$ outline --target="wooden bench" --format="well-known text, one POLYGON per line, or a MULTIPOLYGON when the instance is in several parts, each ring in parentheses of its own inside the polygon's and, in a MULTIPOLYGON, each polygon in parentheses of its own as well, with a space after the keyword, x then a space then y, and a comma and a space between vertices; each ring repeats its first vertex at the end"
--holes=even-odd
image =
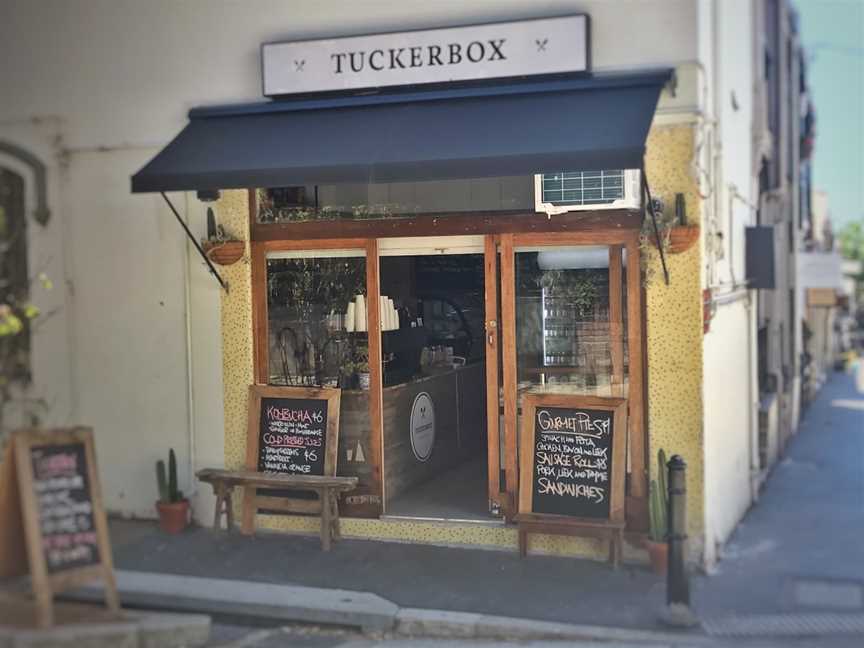
POLYGON ((609 541, 609 563, 616 568, 620 565, 623 548, 625 522, 598 521, 595 525, 581 520, 577 523, 565 520, 550 520, 548 516, 536 516, 532 514, 518 514, 514 519, 518 526, 519 550, 522 557, 527 555, 528 534, 533 533, 597 538, 609 541))
POLYGON ((235 487, 244 487, 244 506, 241 530, 246 535, 254 533, 256 516, 259 510, 272 510, 289 513, 306 513, 320 516, 322 550, 329 551, 332 541, 341 538, 339 521, 338 494, 356 489, 358 477, 320 476, 264 473, 246 470, 202 469, 195 474, 199 480, 211 484, 217 499, 214 517, 214 529, 221 529, 221 516, 226 515, 226 526, 229 531, 234 522, 231 496, 235 487), (260 489, 314 492, 319 497, 315 500, 298 499, 276 494, 264 495, 256 493, 260 489))

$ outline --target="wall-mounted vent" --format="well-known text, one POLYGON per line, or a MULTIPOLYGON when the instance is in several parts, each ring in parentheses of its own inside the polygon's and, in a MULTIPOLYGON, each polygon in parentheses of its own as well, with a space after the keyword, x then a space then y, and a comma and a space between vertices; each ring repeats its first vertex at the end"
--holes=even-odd
POLYGON ((566 171, 535 175, 535 211, 551 214, 582 210, 640 208, 639 181, 639 170, 615 169, 595 171, 566 171))

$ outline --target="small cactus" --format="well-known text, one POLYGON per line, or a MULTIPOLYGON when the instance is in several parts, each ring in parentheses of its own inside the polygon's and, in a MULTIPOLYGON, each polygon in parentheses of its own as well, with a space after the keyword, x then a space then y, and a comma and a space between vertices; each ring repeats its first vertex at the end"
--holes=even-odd
POLYGON ((165 503, 170 501, 168 482, 166 474, 166 468, 165 463, 162 459, 156 462, 157 483, 159 494, 159 501, 165 503))
POLYGON ((658 453, 658 479, 650 482, 649 500, 650 535, 653 542, 664 542, 668 534, 668 495, 666 475, 667 468, 665 451, 661 449, 658 453))
POLYGON ((175 452, 172 448, 169 452, 167 471, 164 460, 158 460, 156 464, 157 482, 159 494, 159 501, 165 503, 175 503, 183 500, 183 495, 182 491, 178 490, 177 467, 175 452))
POLYGON ((169 453, 168 478, 169 501, 173 503, 179 501, 180 499, 178 488, 177 475, 177 469, 176 458, 174 450, 170 448, 169 453))

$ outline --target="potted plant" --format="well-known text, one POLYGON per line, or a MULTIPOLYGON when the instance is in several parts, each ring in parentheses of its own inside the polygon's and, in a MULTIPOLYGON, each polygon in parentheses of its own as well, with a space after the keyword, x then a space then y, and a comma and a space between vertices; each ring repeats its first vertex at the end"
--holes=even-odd
POLYGON ((207 207, 207 238, 202 241, 202 248, 210 260, 220 265, 230 265, 242 258, 245 252, 245 242, 229 236, 221 225, 216 226, 215 217, 212 208, 207 207))
POLYGON ((177 488, 177 476, 176 457, 173 449, 169 449, 169 456, 167 476, 165 462, 159 459, 156 464, 157 481, 159 492, 159 501, 155 504, 159 515, 159 524, 162 531, 171 534, 176 534, 182 532, 188 524, 189 508, 189 502, 177 488))
POLYGON ((668 566, 668 493, 666 485, 666 454, 661 448, 658 452, 658 475, 657 480, 652 480, 650 484, 649 502, 650 524, 650 536, 644 543, 650 557, 653 570, 658 574, 665 574, 668 566))

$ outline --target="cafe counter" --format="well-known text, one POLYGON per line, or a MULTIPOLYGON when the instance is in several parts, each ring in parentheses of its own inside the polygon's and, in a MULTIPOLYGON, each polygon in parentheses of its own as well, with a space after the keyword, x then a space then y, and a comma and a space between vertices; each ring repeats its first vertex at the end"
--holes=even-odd
MULTIPOLYGON (((485 448, 486 425, 485 400, 485 364, 481 362, 464 366, 431 369, 421 377, 383 388, 383 474, 386 497, 391 500, 412 487, 437 476, 485 448)), ((370 451, 371 433, 368 404, 369 392, 362 390, 343 390, 341 399, 338 474, 359 477, 360 485, 354 500, 345 499, 356 514, 363 514, 357 505, 376 503, 374 497, 367 496, 381 471, 381 467, 373 465, 370 451)))

